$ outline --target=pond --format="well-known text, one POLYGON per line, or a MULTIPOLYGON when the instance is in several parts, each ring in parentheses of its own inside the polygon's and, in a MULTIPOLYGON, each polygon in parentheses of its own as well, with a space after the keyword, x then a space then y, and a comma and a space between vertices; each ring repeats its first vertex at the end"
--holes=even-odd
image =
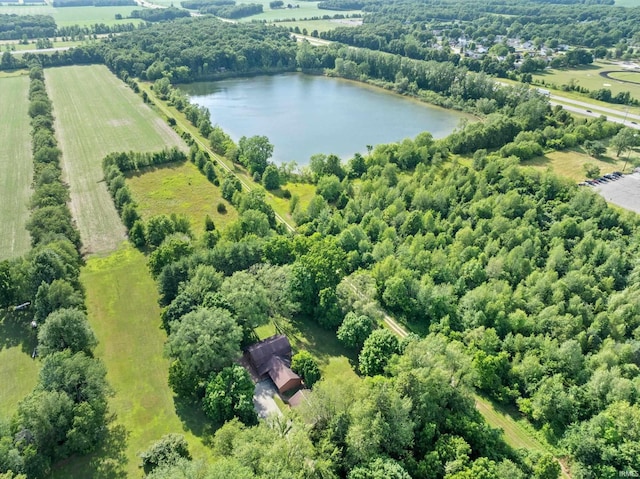
POLYGON ((180 86, 195 104, 207 107, 211 113, 212 124, 217 124, 236 141, 242 136, 266 135, 274 146, 273 160, 277 163, 294 161, 299 165, 307 165, 311 155, 318 153, 335 154, 346 160, 358 152, 367 152, 367 146, 398 141, 428 131, 436 138, 444 137, 453 131, 465 115, 430 105, 360 83, 340 79, 292 73, 273 76, 262 76, 192 84, 180 86))

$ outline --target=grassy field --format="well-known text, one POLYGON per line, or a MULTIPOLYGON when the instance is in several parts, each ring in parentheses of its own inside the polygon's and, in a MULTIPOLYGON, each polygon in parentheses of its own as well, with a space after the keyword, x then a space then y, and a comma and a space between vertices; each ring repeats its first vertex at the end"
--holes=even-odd
MULTIPOLYGON (((586 177, 583 165, 587 163, 592 163, 596 165, 600 168, 602 174, 610 173, 614 171, 622 171, 627 154, 620 158, 615 158, 615 153, 609 150, 606 155, 599 159, 596 159, 581 151, 575 150, 567 150, 563 151, 556 151, 546 154, 545 156, 522 162, 522 166, 530 166, 537 169, 544 169, 551 168, 557 175, 577 181, 583 181, 586 177)), ((627 165, 626 172, 630 172, 630 166, 627 165)))
MULTIPOLYGON (((28 50, 36 50, 36 45, 35 41, 32 41, 26 45, 15 42, 0 43, 0 48, 3 51, 9 48, 14 49, 12 50, 19 54, 21 51, 28 50)), ((74 47, 88 43, 90 41, 67 41, 53 40, 52 43, 54 48, 67 47, 74 47)))
POLYGON ((107 257, 89 259, 81 274, 81 280, 87 291, 87 305, 90 322, 99 341, 95 355, 103 360, 107 369, 107 378, 115 393, 110 402, 110 409, 116 416, 111 428, 110 440, 101 451, 93 455, 68 461, 58 467, 52 477, 68 479, 95 477, 140 477, 138 452, 147 448, 150 443, 171 432, 181 432, 189 442, 192 454, 196 459, 210 456, 201 439, 207 433, 205 426, 208 422, 197 410, 187 405, 176 403, 168 382, 169 360, 162 355, 166 334, 161 327, 157 288, 147 269, 145 257, 127 243, 123 248, 107 257))
POLYGON ((79 25, 83 26, 101 23, 108 25, 123 24, 132 23, 137 25, 143 21, 136 19, 127 19, 131 12, 140 8, 131 6, 113 7, 94 7, 90 6, 82 7, 72 7, 54 8, 48 5, 6 5, 0 7, 0 14, 37 15, 48 15, 53 17, 59 27, 74 25, 79 25), (119 13, 123 16, 123 20, 116 20, 114 15, 119 13))
POLYGON ((361 23, 361 19, 357 18, 345 19, 340 20, 334 19, 306 20, 302 20, 275 22, 276 25, 288 28, 294 28, 297 26, 302 31, 305 27, 309 34, 315 29, 319 32, 323 32, 340 27, 351 26, 356 26, 361 23))
POLYGON ((16 410, 18 402, 28 394, 36 384, 39 367, 39 362, 32 359, 31 354, 37 343, 35 331, 30 328, 28 315, 24 314, 2 311, 0 315, 0 385, 0 420, 9 420, 16 410))
MULTIPOLYGON (((296 194, 299 198, 299 203, 302 209, 306 209, 312 198, 315 196, 316 186, 312 184, 304 183, 289 183, 281 187, 290 191, 293 197, 296 194)), ((269 193, 267 197, 270 203, 276 211, 288 221, 293 223, 289 210, 290 200, 283 197, 283 188, 269 193)))
POLYGON ((222 229, 229 223, 237 219, 238 215, 234 207, 222 198, 220 189, 209 182, 203 174, 199 172, 196 166, 189 162, 174 164, 142 171, 138 173, 129 175, 127 182, 138 205, 138 211, 145 220, 156 214, 184 214, 189 218, 193 232, 198 235, 204 231, 204 223, 206 215, 211 216, 217 229, 222 229), (226 214, 217 213, 217 204, 223 202, 228 210, 226 214))
POLYGON ((636 83, 640 85, 640 72, 636 71, 628 71, 624 72, 620 71, 618 72, 614 72, 609 74, 609 76, 619 80, 627 81, 636 83))
POLYGON ((28 112, 28 99, 29 79, 25 76, 14 76, 0 79, 0 105, 2 105, 2 114, 0 118, 0 187, 2 201, 0 203, 0 224, 2 224, 2 233, 0 237, 0 260, 18 256, 28 251, 30 247, 30 238, 25 226, 29 216, 28 203, 31 192, 31 184, 33 173, 33 164, 31 152, 29 119, 28 112))
POLYGON ((49 69, 45 71, 47 88, 54 105, 55 127, 63 154, 63 168, 66 181, 70 184, 71 200, 71 209, 80 231, 85 253, 104 253, 112 251, 124 240, 125 231, 103 181, 101 161, 106 154, 115 151, 153 151, 176 145, 183 145, 181 139, 150 109, 123 83, 101 65, 89 66, 78 66, 49 69))
POLYGON ((271 9, 269 5, 271 0, 241 0, 236 3, 257 3, 263 5, 263 13, 243 18, 239 20, 241 21, 266 20, 272 22, 279 20, 295 19, 299 20, 304 18, 309 19, 313 17, 321 18, 325 15, 332 16, 337 13, 345 15, 349 15, 353 13, 359 13, 359 11, 344 11, 339 12, 328 10, 323 10, 316 8, 319 2, 301 1, 285 1, 285 6, 289 3, 295 6, 299 4, 299 8, 291 8, 271 9))
MULTIPOLYGON (((640 99, 640 85, 625 83, 604 77, 599 74, 602 72, 616 70, 623 70, 619 64, 612 62, 599 61, 595 62, 591 65, 573 69, 561 70, 547 70, 541 73, 533 74, 534 80, 539 81, 543 80, 547 83, 551 82, 558 87, 573 80, 580 86, 585 87, 590 90, 596 90, 604 88, 610 89, 614 95, 620 92, 629 91, 634 98, 640 99)), ((571 92, 561 93, 566 96, 570 96, 571 92)), ((584 95, 580 95, 575 98, 584 99, 584 95)), ((617 105, 623 110, 627 108, 622 105, 617 105)), ((614 109, 616 105, 612 106, 606 104, 614 109)))

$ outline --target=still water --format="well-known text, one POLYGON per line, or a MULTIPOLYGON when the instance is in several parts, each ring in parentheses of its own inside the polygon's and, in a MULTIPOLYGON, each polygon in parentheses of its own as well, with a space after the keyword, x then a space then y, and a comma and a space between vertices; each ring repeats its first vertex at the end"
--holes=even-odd
POLYGON ((408 137, 412 138, 422 131, 429 131, 437 139, 452 132, 464 114, 439 108, 358 83, 332 78, 294 73, 280 75, 230 79, 222 81, 199 83, 180 86, 195 104, 207 107, 210 111, 212 124, 217 124, 236 141, 242 136, 266 135, 274 146, 273 160, 277 163, 295 161, 300 165, 307 164, 310 156, 316 153, 335 154, 346 160, 356 152, 366 152, 367 146, 398 141, 408 137))

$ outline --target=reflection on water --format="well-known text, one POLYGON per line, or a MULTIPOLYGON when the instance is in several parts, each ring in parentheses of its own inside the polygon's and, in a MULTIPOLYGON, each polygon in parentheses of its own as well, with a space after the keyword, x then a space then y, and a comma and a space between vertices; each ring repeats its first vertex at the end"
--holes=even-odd
POLYGON ((236 142, 241 136, 266 135, 275 146, 274 157, 275 162, 295 161, 300 165, 307 164, 310 156, 316 153, 333 153, 347 160, 356 152, 366 152, 366 146, 397 141, 428 130, 436 139, 448 135, 458 124, 463 114, 438 108, 361 84, 338 79, 294 73, 281 75, 244 78, 180 86, 191 98, 192 102, 210 109, 212 124, 219 124, 236 142))

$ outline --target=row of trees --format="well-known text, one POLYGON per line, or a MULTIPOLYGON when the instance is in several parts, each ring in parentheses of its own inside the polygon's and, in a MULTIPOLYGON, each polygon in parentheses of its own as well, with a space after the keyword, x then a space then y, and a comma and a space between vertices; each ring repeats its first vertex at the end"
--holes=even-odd
POLYGON ((61 180, 60 155, 54 135, 51 103, 46 93, 42 68, 36 65, 30 69, 29 112, 31 118, 34 167, 34 192, 31 199, 32 215, 28 225, 34 248, 26 257, 0 263, 3 306, 30 299, 33 322, 38 328, 38 345, 33 354, 44 358, 35 390, 19 403, 17 412, 9 424, 0 424, 0 473, 23 473, 30 478, 47 477, 52 464, 73 454, 85 454, 95 449, 105 433, 107 420, 107 397, 110 391, 105 379, 105 369, 100 361, 91 357, 96 341, 84 311, 84 294, 79 281, 79 271, 82 261, 79 252, 79 236, 67 207, 68 190, 61 180))

